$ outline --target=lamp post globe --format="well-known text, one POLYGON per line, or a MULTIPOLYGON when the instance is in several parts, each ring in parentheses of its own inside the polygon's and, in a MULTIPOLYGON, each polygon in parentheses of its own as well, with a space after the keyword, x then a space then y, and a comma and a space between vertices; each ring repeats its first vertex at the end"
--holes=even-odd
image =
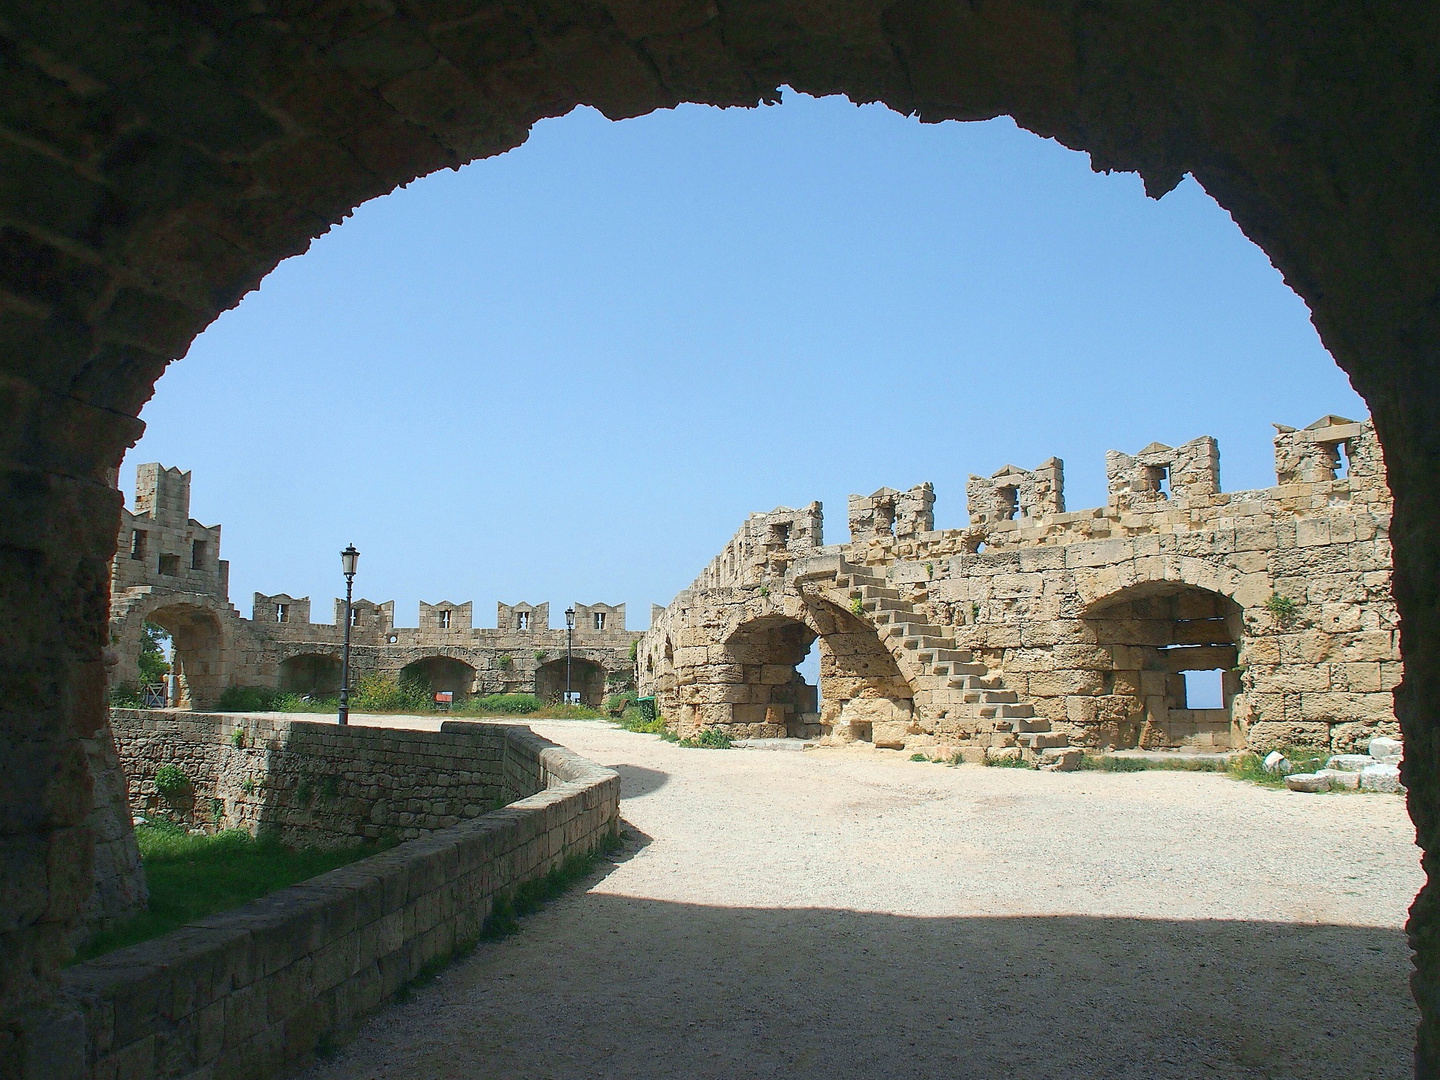
POLYGON ((354 620, 353 609, 353 583, 358 565, 359 552, 351 543, 341 552, 342 572, 346 580, 346 588, 342 661, 342 672, 337 721, 340 726, 347 726, 349 713, 350 659, 351 632, 354 620))

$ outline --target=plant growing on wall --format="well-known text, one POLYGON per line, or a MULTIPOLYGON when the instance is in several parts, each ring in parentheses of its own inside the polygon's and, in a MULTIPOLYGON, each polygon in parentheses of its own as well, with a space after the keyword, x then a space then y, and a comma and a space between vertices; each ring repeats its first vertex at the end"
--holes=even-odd
POLYGON ((1292 598, 1273 591, 1265 603, 1265 607, 1280 627, 1288 627, 1294 624, 1298 617, 1298 603, 1292 598))
POLYGON ((535 650, 534 657, 537 662, 543 662, 548 654, 546 650, 543 649, 535 650))
POLYGON ((191 782, 183 769, 173 763, 166 763, 157 769, 154 780, 155 786, 159 795, 168 800, 173 800, 186 794, 191 788, 191 782))
POLYGON ((927 578, 933 579, 934 575, 934 564, 927 561, 924 565, 927 574, 927 578))
POLYGON ((507 654, 501 654, 496 661, 497 667, 503 670, 508 670, 513 665, 513 658, 507 654))
POLYGON ((860 595, 851 599, 850 609, 852 613, 858 617, 863 617, 864 613, 863 599, 860 595))

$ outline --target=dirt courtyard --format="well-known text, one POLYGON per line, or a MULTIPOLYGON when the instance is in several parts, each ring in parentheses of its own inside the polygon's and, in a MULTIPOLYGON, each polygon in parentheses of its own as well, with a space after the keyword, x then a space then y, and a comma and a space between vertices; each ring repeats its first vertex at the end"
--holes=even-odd
POLYGON ((596 722, 537 721, 533 730, 621 773, 627 848, 584 884, 525 920, 516 936, 483 946, 399 1004, 383 1009, 331 1057, 305 1074, 309 1080, 820 1077, 1066 1078, 1408 1078, 1415 1011, 1408 994, 1409 955, 1400 926, 1423 877, 1401 797, 1275 792, 1214 775, 1172 772, 1047 774, 970 765, 953 768, 865 750, 688 750, 596 722))

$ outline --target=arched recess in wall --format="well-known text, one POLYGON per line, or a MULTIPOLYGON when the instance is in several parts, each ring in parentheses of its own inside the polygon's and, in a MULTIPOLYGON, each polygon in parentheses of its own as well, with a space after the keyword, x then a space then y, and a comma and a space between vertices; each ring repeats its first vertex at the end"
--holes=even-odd
POLYGON ((686 688, 696 693, 694 721, 701 727, 724 725, 733 738, 814 737, 820 733, 817 687, 808 683, 797 669, 809 652, 818 633, 801 620, 774 612, 738 624, 723 641, 725 660, 718 666, 707 666, 697 683, 686 688))
POLYGON ((454 695, 454 701, 458 702, 472 693, 475 687, 476 669, 465 662, 452 657, 437 655, 422 658, 412 662, 401 669, 398 680, 403 684, 422 686, 430 693, 450 693, 454 695))
POLYGON ((1238 603, 1223 594, 1181 581, 1147 581, 1118 591, 1089 604, 1081 616, 1100 653, 1088 693, 1067 696, 1065 715, 1086 727, 1085 744, 1116 748, 1181 747, 1206 751, 1225 750, 1244 745, 1243 734, 1235 730, 1237 699, 1241 693, 1240 663, 1244 637, 1244 611, 1238 603))
MULTIPOLYGON (((591 660, 579 657, 571 657, 570 684, 572 691, 580 694, 580 703, 593 708, 602 707, 605 699, 605 670, 602 665, 591 660)), ((534 694, 544 702, 555 703, 562 701, 566 684, 566 657, 561 657, 541 664, 536 668, 534 694)))
POLYGON ((337 695, 341 684, 342 664, 340 656, 329 653, 306 653, 288 657, 279 664, 279 688, 283 692, 320 697, 329 697, 337 695))
POLYGON ((835 742, 872 742, 878 747, 900 747, 906 735, 913 733, 915 711, 914 690, 872 624, 828 600, 809 598, 806 605, 807 624, 817 633, 820 651, 820 735, 835 742))

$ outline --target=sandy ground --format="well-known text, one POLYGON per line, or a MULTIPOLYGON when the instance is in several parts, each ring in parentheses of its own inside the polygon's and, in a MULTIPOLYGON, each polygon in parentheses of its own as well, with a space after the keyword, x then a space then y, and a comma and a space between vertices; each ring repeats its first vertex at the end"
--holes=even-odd
POLYGON ((482 948, 365 1025, 339 1052, 307 1073, 309 1080, 438 1080, 444 1078, 712 1077, 1239 1078, 1407 1078, 1415 1012, 1407 992, 1408 953, 1400 927, 1422 875, 1402 800, 1393 796, 1275 792, 1214 775, 1182 773, 1064 774, 913 763, 901 754, 857 750, 693 751, 593 722, 532 722, 536 731, 622 773, 627 847, 588 882, 525 920, 517 935, 482 948))

